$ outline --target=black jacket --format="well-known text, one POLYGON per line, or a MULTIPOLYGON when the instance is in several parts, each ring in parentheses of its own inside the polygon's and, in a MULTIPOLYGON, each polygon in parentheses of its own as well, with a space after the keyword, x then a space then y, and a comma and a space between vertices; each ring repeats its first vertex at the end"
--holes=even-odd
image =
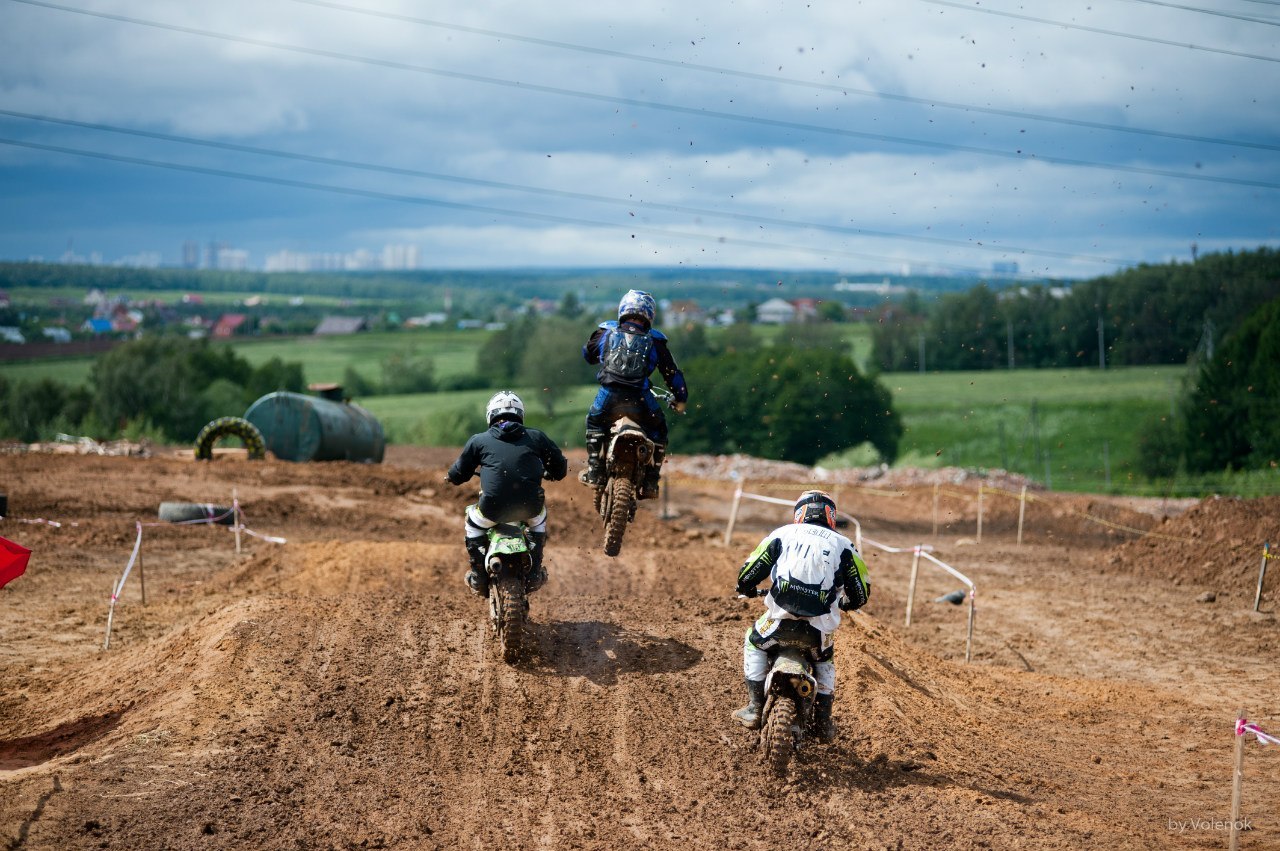
POLYGON ((563 479, 568 470, 567 460, 559 448, 542 432, 512 421, 503 421, 470 438, 459 457, 449 469, 447 475, 451 484, 460 485, 471 479, 479 469, 482 492, 478 508, 485 517, 498 522, 517 522, 536 516, 544 506, 544 492, 540 483, 543 478, 555 481, 563 479))

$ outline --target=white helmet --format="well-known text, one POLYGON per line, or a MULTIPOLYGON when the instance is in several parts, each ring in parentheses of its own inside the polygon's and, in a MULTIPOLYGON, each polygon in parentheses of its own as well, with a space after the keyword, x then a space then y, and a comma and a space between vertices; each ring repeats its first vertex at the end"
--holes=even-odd
POLYGON ((523 422, 524 412, 524 404, 518 395, 508 390, 504 390, 495 394, 489 401, 486 407, 486 415, 487 421, 491 426, 496 419, 504 415, 513 416, 518 422, 523 422))

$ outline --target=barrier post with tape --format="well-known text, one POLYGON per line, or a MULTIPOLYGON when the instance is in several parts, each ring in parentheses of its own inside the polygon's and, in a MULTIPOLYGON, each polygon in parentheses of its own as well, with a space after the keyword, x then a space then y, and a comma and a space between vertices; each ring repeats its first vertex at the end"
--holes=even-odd
POLYGON ((913 556, 909 584, 906 608, 905 621, 905 626, 909 627, 911 624, 914 599, 917 581, 920 556, 922 548, 921 545, 916 545, 913 549, 913 556))
POLYGON ((977 543, 981 543, 982 539, 984 499, 983 501, 984 489, 983 484, 980 482, 978 486, 977 497, 977 518, 976 539, 977 543))
POLYGON ((1243 774, 1244 744, 1248 735, 1254 735, 1260 745, 1280 745, 1280 738, 1268 734, 1246 719, 1243 708, 1237 714, 1234 732, 1236 741, 1235 742, 1229 847, 1230 851, 1239 851, 1239 833, 1242 828, 1241 813, 1243 774))
POLYGON ((1243 729, 1246 722, 1243 708, 1237 714, 1235 729, 1235 737, 1234 760, 1230 817, 1231 823, 1229 846, 1230 851, 1238 851, 1239 845, 1239 832, 1237 827, 1241 811, 1244 747, 1243 729))
POLYGON ((1255 613, 1259 611, 1264 582, 1267 569, 1267 563, 1273 557, 1270 552, 1269 546, 1269 542, 1264 542, 1260 571, 1255 596, 1254 609, 1255 613))
POLYGON ((242 552, 241 539, 241 529, 242 523, 241 514, 238 501, 238 492, 237 488, 233 488, 232 498, 233 520, 233 526, 235 538, 235 552, 237 560, 240 558, 242 552))
POLYGON ((744 489, 744 483, 739 480, 732 502, 728 521, 724 538, 724 546, 730 546, 733 532, 738 512, 744 489))
POLYGON ((1017 540, 1017 544, 1020 548, 1023 542, 1023 533, 1025 513, 1027 485, 1024 483, 1022 486, 1019 501, 1019 514, 1017 540))
POLYGON ((939 506, 940 484, 935 482, 933 488, 932 515, 932 534, 936 537, 938 533, 939 523, 939 506))

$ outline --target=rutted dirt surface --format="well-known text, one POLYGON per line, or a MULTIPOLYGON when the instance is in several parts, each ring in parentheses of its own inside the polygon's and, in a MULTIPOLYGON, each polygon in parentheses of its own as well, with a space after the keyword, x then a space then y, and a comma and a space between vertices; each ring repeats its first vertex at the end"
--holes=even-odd
MULTIPOLYGON (((740 638, 760 605, 732 598, 735 569, 761 535, 788 518, 784 507, 744 499, 731 547, 722 544, 734 483, 678 476, 668 486, 669 503, 645 503, 616 560, 605 557, 587 491, 573 480, 549 485, 551 581, 532 600, 533 649, 515 668, 498 660, 480 604, 462 586, 461 511, 474 492, 441 482, 452 451, 394 449, 383 466, 28 455, 0 457, 0 483, 15 518, 64 520, 63 527, 3 521, 0 533, 34 550, 29 572, 0 592, 0 841, 7 849, 654 848, 1225 848, 1229 813, 1234 713, 1242 706, 1265 731, 1280 732, 1280 634, 1275 615, 1280 568, 1269 579, 1260 614, 1251 611, 1262 541, 1280 539, 1276 502, 1220 500, 1188 509, 1041 493, 1026 508, 1023 545, 1017 545, 1018 502, 1006 494, 985 497, 981 542, 973 489, 839 485, 841 502, 871 539, 905 548, 923 541, 978 585, 973 663, 964 664, 965 607, 932 602, 959 585, 941 572, 922 568, 912 627, 902 626, 911 557, 864 547, 873 580, 872 604, 837 633, 839 741, 803 750, 786 785, 769 780, 758 765, 753 735, 729 722, 741 700, 740 638), (109 590, 128 560, 139 521, 152 523, 161 500, 228 503, 235 487, 252 530, 289 539, 284 546, 249 537, 238 562, 228 528, 144 526, 143 562, 118 603, 110 650, 102 651, 109 590)), ((1280 848, 1280 751, 1247 747, 1243 848, 1280 848)), ((806 483, 802 475, 749 488, 772 497, 792 498, 806 483)))

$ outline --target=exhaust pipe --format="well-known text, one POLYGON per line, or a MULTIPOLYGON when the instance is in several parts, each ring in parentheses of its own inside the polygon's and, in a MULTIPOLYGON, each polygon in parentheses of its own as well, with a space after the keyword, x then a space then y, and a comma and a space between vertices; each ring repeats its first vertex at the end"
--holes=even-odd
POLYGON ((792 679, 792 682, 798 695, 802 698, 809 698, 813 692, 813 685, 808 679, 797 677, 792 679))

